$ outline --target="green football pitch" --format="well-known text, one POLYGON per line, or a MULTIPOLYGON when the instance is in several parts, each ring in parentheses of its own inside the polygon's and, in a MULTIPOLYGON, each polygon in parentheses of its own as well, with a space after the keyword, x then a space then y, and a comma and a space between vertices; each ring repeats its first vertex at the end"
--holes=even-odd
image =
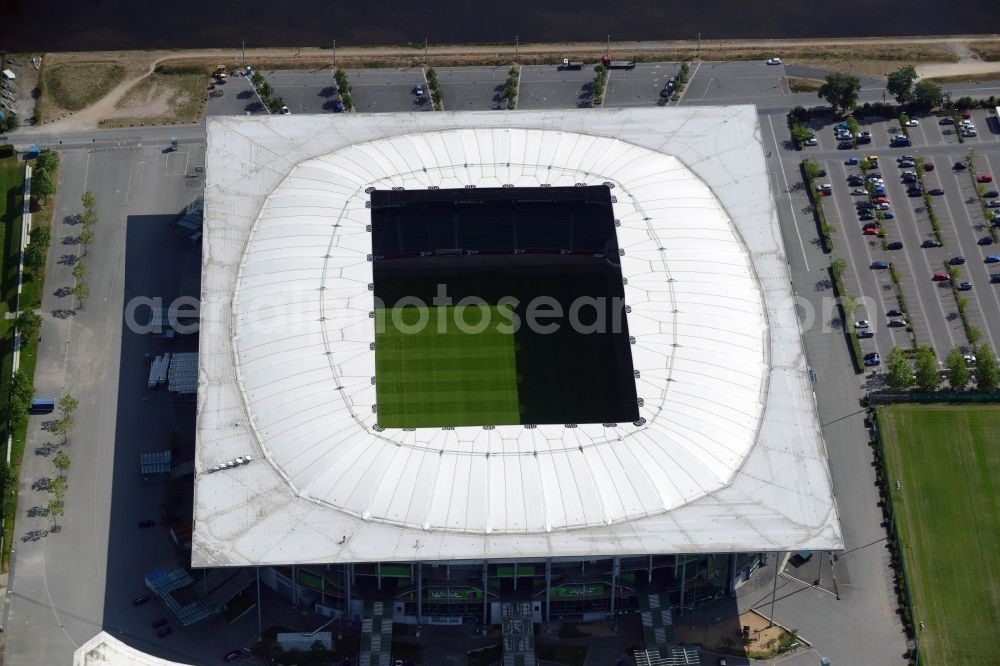
POLYGON ((878 409, 897 524, 913 598, 914 618, 920 647, 921 663, 930 666, 986 663, 995 652, 996 630, 1000 623, 1000 405, 895 405, 878 409))
POLYGON ((516 361, 515 335, 503 327, 510 322, 510 308, 505 306, 489 306, 489 325, 479 332, 484 311, 479 308, 448 307, 376 309, 376 394, 379 426, 387 428, 496 425, 520 423, 516 361), (456 324, 456 316, 461 317, 465 327, 456 324))

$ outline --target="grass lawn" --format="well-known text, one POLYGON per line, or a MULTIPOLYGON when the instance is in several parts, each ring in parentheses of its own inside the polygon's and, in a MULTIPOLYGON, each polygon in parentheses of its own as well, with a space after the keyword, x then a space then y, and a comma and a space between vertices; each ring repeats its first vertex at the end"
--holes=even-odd
POLYGON ((897 524, 913 598, 914 624, 925 623, 925 630, 918 630, 922 664, 929 666, 982 663, 983 656, 993 653, 996 627, 1000 624, 1000 451, 997 430, 1000 425, 1000 405, 895 405, 879 409, 879 423, 882 429, 897 524))
POLYGON ((490 323, 482 332, 465 332, 457 326, 455 317, 460 316, 471 328, 481 321, 482 313, 478 308, 449 307, 380 309, 376 310, 376 359, 378 420, 381 427, 426 427, 515 424, 520 422, 514 334, 497 331, 498 325, 509 321, 498 306, 490 306, 490 323), (428 323, 422 327, 417 325, 424 317, 428 323), (443 316, 444 325, 439 326, 439 316, 443 316))
MULTIPOLYGON (((113 62, 74 62, 46 66, 43 70, 43 89, 47 99, 42 102, 51 102, 56 106, 69 111, 76 111, 87 107, 103 97, 113 88, 125 78, 126 70, 123 65, 113 62)), ((50 108, 46 103, 45 108, 50 108)))
POLYGON ((201 120, 207 103, 209 78, 207 74, 198 70, 183 69, 159 70, 151 74, 130 88, 118 103, 112 115, 100 121, 100 127, 123 127, 145 125, 157 125, 197 123, 201 120))
POLYGON ((791 77, 787 77, 788 85, 791 93, 816 92, 824 85, 825 82, 820 80, 807 78, 791 77))

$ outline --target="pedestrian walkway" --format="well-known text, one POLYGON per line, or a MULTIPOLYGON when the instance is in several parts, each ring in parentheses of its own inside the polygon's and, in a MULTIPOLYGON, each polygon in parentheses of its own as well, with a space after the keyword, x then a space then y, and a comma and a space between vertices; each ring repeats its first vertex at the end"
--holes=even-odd
POLYGON ((365 615, 362 621, 361 650, 359 657, 359 666, 391 666, 392 632, 393 623, 391 617, 386 617, 383 602, 379 601, 367 601, 365 607, 365 615))

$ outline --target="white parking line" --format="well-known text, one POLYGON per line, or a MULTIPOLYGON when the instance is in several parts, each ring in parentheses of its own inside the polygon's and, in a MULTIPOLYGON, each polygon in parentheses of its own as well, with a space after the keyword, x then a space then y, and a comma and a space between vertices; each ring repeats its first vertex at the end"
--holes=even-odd
POLYGON ((784 184, 785 190, 783 197, 787 197, 787 201, 793 227, 800 246, 804 264, 807 271, 809 270, 809 266, 805 248, 801 235, 798 229, 798 223, 796 219, 789 185, 781 157, 781 151, 778 145, 775 132, 773 125, 772 116, 767 116, 774 146, 774 151, 773 155, 778 162, 784 184))

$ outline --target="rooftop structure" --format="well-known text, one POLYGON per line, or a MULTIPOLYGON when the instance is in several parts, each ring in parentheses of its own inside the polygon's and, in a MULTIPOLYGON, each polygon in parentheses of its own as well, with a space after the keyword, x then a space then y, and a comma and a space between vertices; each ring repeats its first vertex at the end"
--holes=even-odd
MULTIPOLYGON (((209 118, 200 342, 193 563, 197 566, 326 562, 447 560, 842 548, 842 539, 753 106, 624 110, 209 118), (508 271, 501 287, 532 271, 541 277, 604 266, 624 298, 624 336, 577 360, 585 370, 556 386, 583 388, 567 400, 532 398, 533 380, 516 364, 531 346, 497 337, 447 338, 447 348, 470 344, 469 369, 495 359, 482 394, 498 396, 487 411, 471 412, 455 397, 414 408, 406 403, 421 372, 399 373, 400 362, 419 368, 413 350, 391 357, 394 338, 379 332, 380 291, 392 292, 388 309, 424 314, 420 308, 395 308, 400 298, 431 283, 460 286, 471 271, 508 271), (522 201, 551 202, 572 188, 606 198, 615 238, 595 232, 584 241, 562 233, 551 210, 523 235, 509 209, 522 201), (385 209, 447 205, 454 211, 463 200, 480 212, 454 213, 452 226, 399 222, 387 234, 385 209), (578 406, 611 383, 621 401, 613 421, 578 406), (250 463, 219 468, 220 463, 246 456, 250 463)), ((460 394, 477 385, 453 362, 460 394)), ((499 316, 519 311, 503 309, 491 295, 486 311, 499 316)), ((548 366, 556 376, 568 359, 552 358, 548 366)), ((438 352, 430 368, 453 361, 438 352)), ((424 313, 450 315, 446 305, 424 313)), ((428 342, 428 349, 441 350, 441 338, 428 342)))

